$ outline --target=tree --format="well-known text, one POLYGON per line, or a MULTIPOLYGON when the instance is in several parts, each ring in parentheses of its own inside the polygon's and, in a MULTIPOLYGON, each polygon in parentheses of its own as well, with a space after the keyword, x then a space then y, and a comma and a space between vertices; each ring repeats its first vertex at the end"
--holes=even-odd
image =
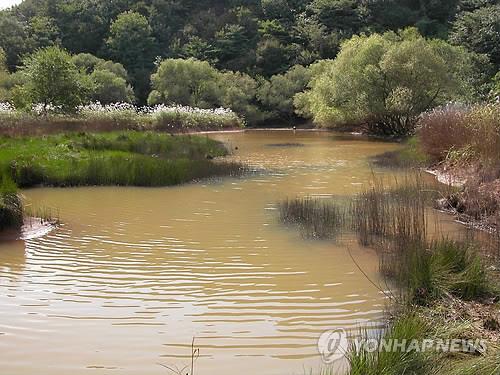
POLYGON ((274 37, 267 37, 259 42, 256 53, 256 62, 259 73, 267 77, 284 72, 289 67, 291 58, 290 55, 290 49, 274 37))
POLYGON ((288 20, 293 17, 292 11, 289 6, 287 0, 261 0, 261 4, 262 10, 266 18, 269 19, 288 20))
POLYGON ((229 108, 239 115, 245 118, 246 122, 250 124, 255 124, 265 119, 265 114, 257 107, 256 95, 258 84, 256 80, 246 74, 237 72, 225 72, 219 74, 218 80, 218 84, 220 88, 221 98, 220 102, 223 107, 229 108))
POLYGON ((286 73, 272 76, 269 81, 264 82, 259 89, 257 93, 258 100, 270 111, 274 113, 276 117, 280 117, 289 120, 294 116, 293 98, 297 93, 301 92, 306 88, 310 78, 310 70, 300 65, 296 65, 289 69, 286 73))
POLYGON ((60 45, 61 42, 59 38, 59 30, 53 19, 49 17, 41 16, 36 16, 30 19, 29 26, 29 33, 33 43, 33 47, 40 48, 45 47, 53 45, 60 45))
POLYGON ((104 104, 120 102, 134 102, 134 94, 131 86, 127 83, 125 79, 108 70, 95 69, 90 76, 91 79, 94 84, 94 87, 90 96, 93 101, 97 101, 104 104))
POLYGON ((165 59, 158 65, 157 70, 151 77, 153 91, 149 94, 148 104, 152 105, 161 103, 170 104, 178 104, 204 108, 210 108, 218 106, 220 102, 220 96, 219 87, 217 82, 218 76, 218 71, 206 62, 201 61, 189 58, 191 59, 165 59))
POLYGON ((450 40, 455 44, 464 46, 473 51, 478 53, 482 53, 488 55, 491 61, 498 69, 500 66, 500 5, 490 5, 492 6, 483 7, 473 11, 461 13, 454 22, 450 36, 450 40))
POLYGON ((347 34, 351 34, 358 31, 361 25, 362 19, 360 11, 357 6, 357 1, 353 0, 313 0, 308 6, 309 10, 316 16, 318 20, 330 30, 341 30, 347 34))
POLYGON ((122 64, 114 62, 110 60, 105 60, 97 57, 91 54, 86 53, 83 53, 72 56, 72 62, 80 69, 84 71, 89 74, 96 70, 106 70, 113 73, 119 77, 123 78, 124 80, 128 80, 128 73, 122 64))
POLYGON ((355 36, 345 43, 336 59, 323 65, 316 76, 311 79, 311 90, 299 96, 296 101, 300 113, 310 113, 316 122, 329 126, 360 124, 368 126, 371 131, 389 135, 405 135, 412 132, 417 116, 422 112, 437 105, 470 96, 472 82, 465 78, 472 73, 472 54, 464 50, 445 43, 428 40, 422 37, 413 29, 408 29, 399 34, 391 32, 366 36, 355 36), (458 61, 459 68, 453 65, 458 61))
POLYGON ((132 102, 135 100, 133 90, 131 86, 128 82, 128 74, 124 67, 120 63, 116 63, 112 61, 102 59, 90 54, 84 53, 72 56, 72 62, 83 72, 90 75, 90 78, 93 83, 93 89, 90 98, 93 101, 98 101, 104 104, 119 102, 132 102))
POLYGON ((0 12, 0 45, 3 49, 6 55, 6 63, 9 70, 13 71, 21 61, 21 56, 29 50, 30 46, 28 40, 27 28, 26 25, 20 22, 8 12, 0 12))
POLYGON ((4 102, 10 100, 10 75, 7 68, 5 52, 0 47, 0 102, 4 102))
POLYGON ((130 74, 131 81, 136 91, 136 94, 140 102, 145 100, 149 91, 149 83, 148 78, 154 65, 154 59, 156 52, 155 40, 152 35, 152 30, 146 18, 140 14, 132 11, 127 11, 119 15, 112 23, 110 29, 110 35, 106 42, 113 60, 122 63, 130 74))
POLYGON ((77 106, 83 104, 87 99, 92 89, 90 81, 88 77, 80 72, 72 61, 69 53, 58 47, 47 47, 38 51, 24 60, 21 72, 23 77, 24 84, 18 91, 17 103, 29 109, 34 105, 38 104, 42 105, 43 112, 46 113, 50 110, 65 112, 71 112, 75 110, 77 106))

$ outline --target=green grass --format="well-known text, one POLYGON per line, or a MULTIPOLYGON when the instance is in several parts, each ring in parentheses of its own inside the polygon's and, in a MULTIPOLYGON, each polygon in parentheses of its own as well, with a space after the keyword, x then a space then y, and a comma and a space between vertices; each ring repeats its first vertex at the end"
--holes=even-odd
POLYGON ((23 222, 23 207, 20 199, 17 193, 17 188, 11 177, 4 173, 4 174, 0 176, 0 230, 13 227, 17 228, 21 226, 23 222))
POLYGON ((450 295, 466 300, 478 299, 494 294, 496 291, 488 276, 487 270, 481 259, 477 249, 474 245, 468 243, 444 239, 430 243, 424 242, 402 245, 385 252, 381 257, 381 270, 387 276, 396 281, 401 290, 404 303, 412 305, 428 305, 437 299, 446 297, 450 295))
MULTIPOLYGON (((405 351, 401 350, 393 351, 378 350, 374 351, 369 351, 351 346, 348 355, 348 359, 350 367, 349 375, 399 375, 404 374, 408 375, 425 374, 429 374, 432 366, 425 353, 414 351, 405 351)), ((390 342, 390 340, 401 340, 423 339, 428 329, 423 320, 413 313, 408 312, 399 316, 391 325, 380 337, 390 342)))
POLYGON ((202 136, 173 136, 161 133, 128 131, 94 134, 81 133, 25 138, 0 138, 0 165, 19 187, 29 187, 38 185, 55 186, 100 185, 145 186, 166 186, 214 176, 236 175, 242 172, 242 166, 237 163, 210 160, 216 157, 227 155, 227 151, 221 143, 202 136))

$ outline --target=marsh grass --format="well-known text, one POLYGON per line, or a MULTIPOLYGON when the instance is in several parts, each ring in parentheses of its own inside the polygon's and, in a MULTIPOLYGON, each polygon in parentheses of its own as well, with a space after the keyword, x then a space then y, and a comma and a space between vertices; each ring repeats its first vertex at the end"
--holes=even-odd
POLYGON ((345 226, 346 214, 346 208, 329 200, 306 198, 298 198, 290 200, 288 199, 279 203, 280 219, 284 224, 295 225, 299 227, 302 235, 307 238, 315 238, 319 239, 336 238, 343 230, 345 226))
POLYGON ((24 218, 25 216, 24 224, 27 225, 32 226, 35 224, 45 224, 58 225, 61 223, 60 218, 59 211, 46 206, 34 207, 30 205, 28 206, 24 206, 24 218))
POLYGON ((222 144, 207 137, 193 136, 173 136, 158 133, 129 131, 95 134, 79 133, 27 138, 4 138, 0 140, 0 164, 19 187, 29 187, 39 185, 56 186, 105 185, 140 186, 167 186, 211 177, 230 176, 239 176, 247 170, 239 163, 215 160, 211 159, 226 155, 227 151, 222 144))
MULTIPOLYGON (((430 373, 431 366, 425 353, 414 351, 387 351, 383 350, 369 351, 351 345, 349 349, 348 358, 350 368, 349 375, 390 375, 413 374, 425 374, 430 373)), ((405 340, 420 339, 424 338, 427 330, 425 322, 412 312, 408 312, 398 317, 386 331, 382 333, 379 338, 383 338, 387 340, 405 340)), ((366 332, 361 334, 366 336, 366 332)))
POLYGON ((17 193, 17 188, 13 180, 7 174, 3 173, 0 177, 0 229, 13 228, 18 228, 22 226, 23 222, 23 206, 20 198, 17 193))
POLYGON ((427 235, 427 219, 426 208, 437 192, 424 183, 420 175, 407 175, 401 181, 395 180, 393 186, 387 187, 382 180, 374 180, 372 186, 354 198, 351 204, 352 229, 359 235, 360 243, 365 246, 378 244, 376 242, 389 240, 405 243, 424 240, 427 235))
MULTIPOLYGON (((387 281, 389 291, 386 295, 394 302, 391 308, 393 317, 385 331, 380 334, 386 339, 462 338, 469 339, 474 328, 464 322, 452 325, 437 313, 440 306, 455 317, 458 312, 445 301, 454 300, 475 305, 499 295, 499 288, 487 268, 478 245, 471 239, 448 239, 429 232, 429 210, 436 198, 446 194, 435 186, 426 184, 420 174, 405 176, 391 183, 375 180, 370 187, 356 196, 339 203, 333 200, 306 198, 285 201, 280 204, 280 219, 284 222, 298 225, 305 233, 318 233, 317 227, 321 228, 320 233, 333 233, 337 239, 345 230, 357 234, 360 244, 374 248, 378 252, 380 272, 387 281)), ((483 358, 470 360, 472 355, 463 354, 459 361, 448 358, 442 353, 433 352, 405 351, 369 351, 362 347, 351 346, 347 355, 350 375, 451 374, 475 374, 474 368, 488 374, 498 374, 498 350, 483 358), (449 369, 456 366, 456 373, 449 369)), ((360 334, 369 338, 366 332, 360 334)))
POLYGON ((44 135, 71 132, 103 132, 133 130, 141 131, 145 130, 174 133, 214 130, 235 129, 245 126, 243 120, 230 110, 222 108, 214 109, 204 109, 181 106, 170 106, 160 105, 153 107, 144 107, 140 108, 126 103, 116 103, 108 105, 102 105, 98 103, 93 103, 86 106, 80 107, 76 113, 69 115, 64 115, 55 113, 43 114, 21 112, 11 108, 0 110, 0 134, 11 136, 27 136, 44 135))
POLYGON ((394 281, 399 288, 402 303, 410 305, 428 305, 434 301, 451 295, 465 300, 478 299, 491 295, 495 292, 493 288, 485 266, 475 245, 464 242, 443 239, 438 241, 426 242, 416 242, 398 246, 384 252, 380 258, 380 266, 382 274, 394 281))

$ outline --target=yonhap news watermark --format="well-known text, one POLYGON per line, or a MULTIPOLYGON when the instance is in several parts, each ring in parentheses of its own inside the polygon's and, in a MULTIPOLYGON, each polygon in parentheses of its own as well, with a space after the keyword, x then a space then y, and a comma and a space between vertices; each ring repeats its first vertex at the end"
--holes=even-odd
POLYGON ((380 337, 366 337, 349 335, 348 331, 341 329, 334 329, 323 332, 318 339, 318 348, 322 361, 327 364, 346 357, 351 350, 362 351, 369 353, 380 352, 424 352, 429 351, 444 352, 485 353, 487 349, 487 345, 486 340, 480 339, 473 339, 451 338, 443 339, 425 338, 421 339, 380 337))

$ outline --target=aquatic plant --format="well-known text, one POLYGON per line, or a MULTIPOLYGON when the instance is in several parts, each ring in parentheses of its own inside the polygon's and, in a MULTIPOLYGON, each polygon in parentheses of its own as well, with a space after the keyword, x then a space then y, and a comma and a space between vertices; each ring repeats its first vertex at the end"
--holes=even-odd
POLYGON ((437 241, 414 243, 389 247, 382 255, 380 259, 380 267, 383 274, 395 282, 401 293, 402 301, 409 304, 426 305, 437 299, 450 295, 463 299, 475 299, 486 296, 494 292, 490 284, 485 265, 482 261, 476 247, 470 243, 442 239, 437 241))
POLYGON ((385 187, 383 180, 374 180, 371 187, 354 198, 351 203, 352 227, 359 235, 360 242, 364 245, 375 245, 377 241, 390 239, 405 243, 416 241, 422 241, 426 239, 427 222, 426 207, 435 193, 432 189, 426 187, 419 175, 404 177, 402 182, 396 181, 392 187, 385 187))
POLYGON ((11 178, 4 172, 0 177, 0 230, 7 228, 17 228, 21 226, 23 222, 23 206, 21 200, 17 194, 17 187, 11 178))
POLYGON ((341 233, 345 225, 345 208, 329 200, 307 198, 296 198, 291 200, 287 199, 279 203, 280 220, 284 223, 298 226, 303 236, 309 238, 316 238, 321 239, 330 238, 334 238, 341 233))

